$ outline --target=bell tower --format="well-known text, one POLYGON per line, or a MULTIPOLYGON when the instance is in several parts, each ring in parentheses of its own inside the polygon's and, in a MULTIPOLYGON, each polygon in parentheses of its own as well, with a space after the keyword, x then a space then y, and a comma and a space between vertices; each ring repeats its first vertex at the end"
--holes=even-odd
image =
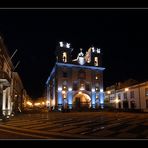
POLYGON ((91 47, 91 65, 94 66, 100 67, 102 64, 101 57, 101 53, 100 48, 91 47))
POLYGON ((71 57, 72 48, 70 47, 70 43, 60 41, 58 45, 57 44, 56 54, 57 62, 64 63, 71 63, 72 60, 71 57))

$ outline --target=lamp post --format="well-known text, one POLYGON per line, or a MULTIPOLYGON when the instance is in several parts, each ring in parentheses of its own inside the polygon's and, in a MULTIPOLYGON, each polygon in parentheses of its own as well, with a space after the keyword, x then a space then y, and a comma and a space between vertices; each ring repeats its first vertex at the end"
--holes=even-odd
MULTIPOLYGON (((129 108, 129 104, 127 94, 126 95, 126 104, 127 102, 126 107, 129 108)), ((129 90, 129 88, 125 88, 125 89, 126 94, 129 90)))
MULTIPOLYGON (((117 97, 115 100, 116 108, 117 106, 117 105, 120 101, 117 97)), ((118 110, 116 110, 116 114, 115 115, 118 120, 118 110)))
POLYGON ((107 93, 109 96, 109 100, 110 102, 110 97, 111 91, 107 91, 107 93))

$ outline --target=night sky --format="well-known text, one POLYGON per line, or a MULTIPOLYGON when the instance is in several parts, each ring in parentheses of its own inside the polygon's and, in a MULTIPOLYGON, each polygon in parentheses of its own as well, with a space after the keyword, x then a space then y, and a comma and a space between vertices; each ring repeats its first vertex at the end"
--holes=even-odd
POLYGON ((3 38, 10 55, 17 49, 19 50, 13 58, 14 66, 19 60, 20 62, 16 70, 20 73, 24 86, 31 97, 36 98, 43 95, 45 87, 45 83, 54 65, 55 61, 54 52, 58 41, 66 41, 71 43, 71 45, 74 49, 73 53, 76 58, 79 48, 83 48, 84 51, 93 45, 101 49, 102 53, 103 65, 106 69, 104 72, 104 85, 105 87, 115 83, 115 82, 122 81, 132 78, 141 81, 148 80, 147 62, 148 56, 147 52, 148 48, 148 9, 139 10, 117 9, 118 10, 108 9, 92 9, 82 10, 74 9, 65 10, 53 9, 55 10, 47 9, 34 9, 30 10, 24 9, 13 10, 7 9, 4 10, 0 9, 0 33, 3 38))

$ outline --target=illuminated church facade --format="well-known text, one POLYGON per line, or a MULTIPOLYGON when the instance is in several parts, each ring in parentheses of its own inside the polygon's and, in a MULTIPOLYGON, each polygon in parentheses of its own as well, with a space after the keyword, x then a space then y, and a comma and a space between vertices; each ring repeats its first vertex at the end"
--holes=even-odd
POLYGON ((56 109, 60 111, 64 108, 65 109, 75 109, 96 108, 103 108, 104 101, 103 80, 103 72, 105 68, 101 67, 102 63, 101 56, 101 52, 99 48, 91 47, 88 50, 84 55, 82 48, 80 51, 76 59, 72 59, 72 54, 73 48, 71 48, 70 44, 65 42, 59 42, 59 43, 56 49, 56 62, 48 79, 46 82, 47 90, 47 102, 49 108, 53 110, 56 109))

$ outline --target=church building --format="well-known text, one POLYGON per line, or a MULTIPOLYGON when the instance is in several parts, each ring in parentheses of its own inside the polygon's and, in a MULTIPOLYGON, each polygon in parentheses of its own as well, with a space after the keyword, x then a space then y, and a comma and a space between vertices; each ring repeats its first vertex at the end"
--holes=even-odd
POLYGON ((72 59, 72 54, 74 49, 71 47, 70 43, 64 42, 59 42, 55 52, 56 58, 56 62, 46 83, 47 89, 47 104, 49 108, 53 110, 55 109, 60 111, 64 108, 65 109, 72 109, 76 110, 80 109, 99 108, 103 108, 104 101, 103 80, 103 72, 105 68, 102 67, 101 52, 99 48, 91 47, 88 49, 86 53, 84 53, 82 48, 80 48, 80 52, 78 54, 76 59, 72 59))

